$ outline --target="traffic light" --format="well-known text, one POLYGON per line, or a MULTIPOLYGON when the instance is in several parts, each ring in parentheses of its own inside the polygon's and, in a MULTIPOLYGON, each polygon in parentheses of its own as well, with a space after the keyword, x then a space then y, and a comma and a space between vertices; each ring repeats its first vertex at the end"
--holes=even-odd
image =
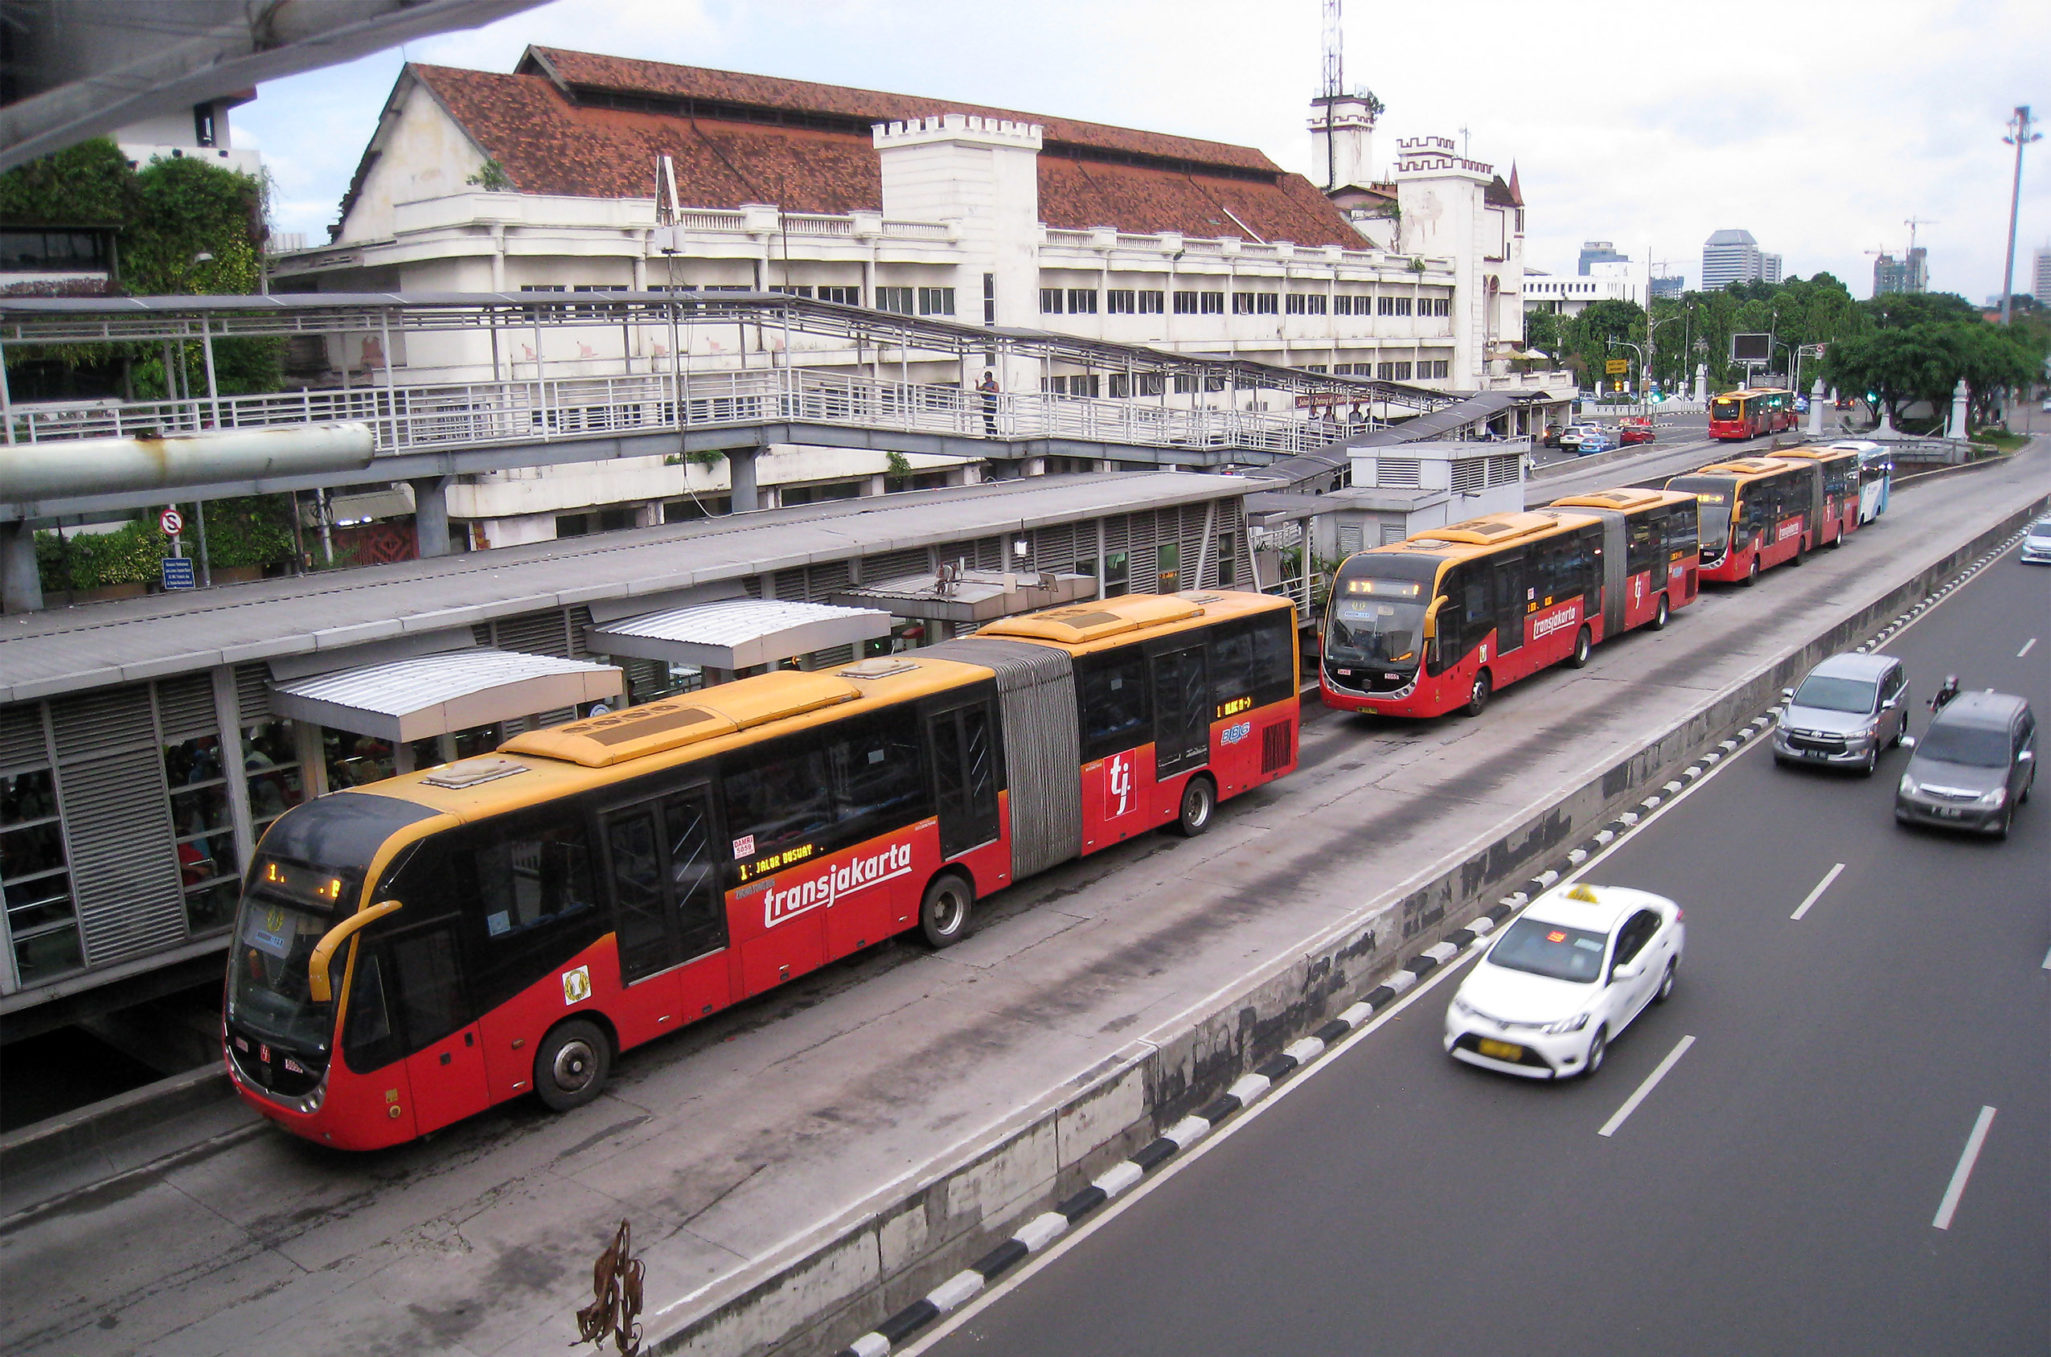
POLYGON ((1877 391, 1869 390, 1866 394, 1866 399, 1869 404, 1877 404, 1879 399, 1877 391))

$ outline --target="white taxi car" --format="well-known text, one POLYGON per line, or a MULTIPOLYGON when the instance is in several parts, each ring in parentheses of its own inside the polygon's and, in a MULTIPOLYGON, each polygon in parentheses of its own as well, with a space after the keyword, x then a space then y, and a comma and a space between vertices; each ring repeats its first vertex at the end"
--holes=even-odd
POLYGON ((1579 884, 1541 896, 1504 930, 1461 985, 1447 1011, 1443 1044, 1450 1057, 1485 1068, 1528 1078, 1562 1078, 1593 1072, 1602 1062, 1606 1048, 1648 1005, 1665 1000, 1673 988, 1685 941, 1682 908, 1672 900, 1637 889, 1579 884))

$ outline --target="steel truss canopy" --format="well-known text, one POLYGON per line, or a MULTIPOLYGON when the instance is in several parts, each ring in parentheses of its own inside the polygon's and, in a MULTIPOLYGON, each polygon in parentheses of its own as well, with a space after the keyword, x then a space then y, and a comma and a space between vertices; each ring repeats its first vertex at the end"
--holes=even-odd
POLYGON ((924 574, 854 586, 831 595, 836 603, 885 608, 896 616, 977 625, 1024 612, 1070 603, 1095 596, 1098 581, 1092 576, 1070 573, 1012 573, 966 570, 939 575, 924 574))
POLYGON ((392 742, 412 741, 618 696, 623 690, 623 673, 618 667, 536 654, 485 649, 472 649, 366 665, 270 684, 272 710, 276 715, 392 742))
POLYGON ((891 614, 870 608, 844 607, 795 601, 733 598, 640 615, 595 626, 587 630, 587 646, 600 653, 666 661, 731 672, 771 664, 811 652, 886 637, 892 629, 891 614))
POLYGON ((844 339, 856 346, 943 355, 970 364, 998 352, 1110 373, 1202 375, 1234 388, 1340 395, 1343 401, 1377 401, 1429 412, 1453 404, 1465 394, 1376 379, 1320 374, 1278 364, 1099 341, 1052 332, 1012 327, 980 327, 926 317, 913 317, 774 293, 709 291, 621 291, 569 293, 316 293, 252 296, 100 297, 9 297, 0 302, 0 345, 156 341, 390 330, 403 333, 521 328, 583 328, 606 325, 757 325, 844 339))
POLYGON ((0 172, 122 126, 236 94, 264 81, 347 61, 427 35, 482 25, 532 7, 540 0, 14 0, 7 8, 10 72, 22 85, 22 97, 0 110, 0 172))

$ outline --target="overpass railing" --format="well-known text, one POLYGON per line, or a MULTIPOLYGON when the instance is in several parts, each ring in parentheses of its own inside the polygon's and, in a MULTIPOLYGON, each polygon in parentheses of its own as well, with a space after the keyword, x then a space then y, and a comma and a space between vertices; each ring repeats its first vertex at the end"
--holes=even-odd
POLYGON ((1006 440, 1059 439, 1108 445, 1245 450, 1286 456, 1326 446, 1352 427, 1299 412, 1170 407, 1129 400, 1037 393, 995 393, 832 372, 788 369, 772 371, 551 378, 321 390, 146 402, 90 402, 60 407, 15 407, 11 442, 39 442, 105 436, 165 436, 206 430, 349 421, 371 425, 380 456, 496 444, 535 444, 631 433, 804 423, 1006 440))

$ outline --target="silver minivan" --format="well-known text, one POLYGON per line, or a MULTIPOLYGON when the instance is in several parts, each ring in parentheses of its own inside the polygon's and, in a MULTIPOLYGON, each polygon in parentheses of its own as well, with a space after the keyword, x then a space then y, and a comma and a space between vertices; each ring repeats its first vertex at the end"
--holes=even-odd
POLYGON ((1963 693, 1939 711, 1914 749, 1897 788, 1895 812, 1898 822, 1979 831, 2001 838, 2007 837, 2017 806, 2028 799, 2035 776, 2035 718, 2027 701, 2018 695, 1984 691, 1963 693))
POLYGON ((1907 728, 1910 689, 1902 661, 1891 655, 1843 653, 1820 662, 1796 688, 1783 690, 1785 708, 1771 740, 1775 761, 1784 766, 1797 763, 1853 768, 1870 777, 1883 750, 1900 743, 1907 728))

